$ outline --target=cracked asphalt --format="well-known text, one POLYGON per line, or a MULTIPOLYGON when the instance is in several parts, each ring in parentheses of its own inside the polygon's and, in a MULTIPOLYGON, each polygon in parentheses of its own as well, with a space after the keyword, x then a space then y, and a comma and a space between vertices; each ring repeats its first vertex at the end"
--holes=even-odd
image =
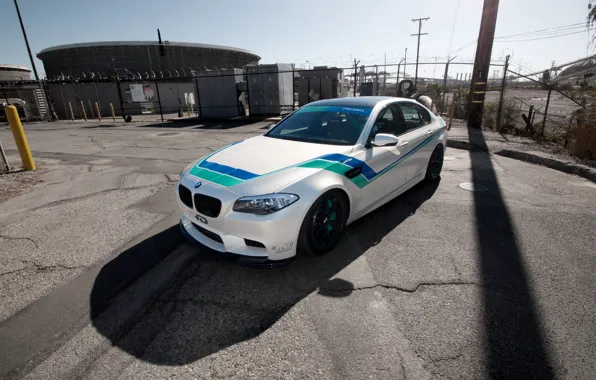
MULTIPOLYGON (((67 343, 31 370, 27 378, 137 379, 164 378, 195 379, 453 379, 532 378, 588 379, 596 370, 596 212, 596 184, 549 169, 483 153, 448 149, 440 184, 418 187, 351 225, 339 246, 323 257, 301 257, 284 267, 273 270, 248 269, 201 254, 198 249, 184 243, 175 253, 193 253, 189 266, 125 330, 115 332, 98 317, 90 316, 90 325, 72 332, 72 346, 67 343), (473 193, 458 186, 466 181, 485 185, 488 191, 473 193), (102 349, 84 350, 98 340, 105 342, 102 349)), ((191 125, 175 128, 140 126, 88 127, 60 125, 29 126, 28 137, 36 156, 46 169, 39 184, 0 205, 1 313, 5 318, 103 259, 109 261, 108 252, 172 213, 172 188, 178 173, 189 161, 225 144, 262 132, 265 123, 225 129, 205 129, 191 125)), ((122 295, 126 301, 138 299, 145 287, 136 287, 122 295)), ((159 265, 149 277, 148 283, 159 278, 159 265)), ((99 272, 95 281, 100 284, 108 272, 99 272)), ((0 137, 6 146, 7 132, 0 127, 0 137)))

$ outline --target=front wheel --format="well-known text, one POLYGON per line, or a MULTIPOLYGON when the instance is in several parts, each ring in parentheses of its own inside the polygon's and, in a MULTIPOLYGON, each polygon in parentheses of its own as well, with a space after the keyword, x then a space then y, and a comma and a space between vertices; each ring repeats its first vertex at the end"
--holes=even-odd
POLYGON ((438 145, 434 150, 431 156, 428 164, 426 173, 425 177, 425 181, 430 182, 436 181, 439 179, 443 164, 443 160, 444 156, 442 145, 438 145))
POLYGON ((344 194, 337 190, 332 190, 320 196, 310 208, 302 224, 299 235, 298 244, 298 250, 308 253, 319 255, 325 254, 335 247, 341 238, 344 232, 348 215, 348 202, 344 194))

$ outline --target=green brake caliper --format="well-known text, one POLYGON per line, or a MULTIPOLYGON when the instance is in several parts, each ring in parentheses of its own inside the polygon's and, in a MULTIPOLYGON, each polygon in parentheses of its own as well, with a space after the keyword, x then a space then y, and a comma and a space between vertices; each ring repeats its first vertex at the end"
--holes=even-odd
MULTIPOLYGON (((333 212, 329 217, 328 221, 335 221, 336 219, 336 212, 333 212)), ((326 227, 329 232, 332 231, 333 228, 331 224, 327 222, 326 227)), ((327 201, 328 208, 331 208, 333 205, 332 199, 327 201)))

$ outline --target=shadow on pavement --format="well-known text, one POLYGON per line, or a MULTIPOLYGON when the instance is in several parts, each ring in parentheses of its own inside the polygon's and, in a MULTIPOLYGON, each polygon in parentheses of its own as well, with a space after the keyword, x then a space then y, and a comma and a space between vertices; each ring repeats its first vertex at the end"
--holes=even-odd
POLYGON ((192 129, 212 129, 225 130, 249 125, 262 122, 268 119, 267 117, 261 117, 253 116, 252 118, 246 117, 240 117, 236 119, 219 119, 199 120, 198 118, 194 118, 171 121, 157 122, 153 123, 136 125, 137 127, 146 128, 188 128, 192 127, 192 129))
POLYGON ((362 255, 371 247, 377 244, 391 231, 410 216, 435 193, 438 183, 419 185, 372 213, 349 226, 346 235, 338 247, 326 255, 318 257, 300 257, 285 267, 269 270, 242 267, 232 263, 198 256, 196 260, 172 287, 159 296, 147 313, 137 321, 135 327, 124 334, 96 319, 105 306, 106 295, 102 291, 107 283, 111 283, 125 276, 131 265, 131 259, 142 260, 141 256, 126 258, 119 257, 104 267, 98 275, 90 299, 93 324, 98 331, 125 352, 147 362, 164 365, 182 365, 192 362, 243 341, 254 338, 266 330, 305 297, 314 292, 331 297, 346 297, 354 290, 353 284, 345 280, 332 277, 362 255))
POLYGON ((95 321, 104 310, 108 307, 111 302, 119 293, 145 274, 162 260, 169 253, 185 241, 179 230, 179 226, 177 224, 150 237, 127 249, 115 258, 102 267, 95 281, 90 295, 91 299, 90 310, 92 320, 95 321))
MULTIPOLYGON (((487 363, 487 375, 492 378, 515 379, 550 379, 554 377, 543 338, 535 303, 512 221, 503 198, 492 161, 487 153, 470 153, 473 183, 487 186, 489 191, 474 191, 474 202, 478 251, 484 285, 483 292, 487 363)), ((481 131, 470 129, 469 134, 470 142, 484 150, 488 147, 481 131)))

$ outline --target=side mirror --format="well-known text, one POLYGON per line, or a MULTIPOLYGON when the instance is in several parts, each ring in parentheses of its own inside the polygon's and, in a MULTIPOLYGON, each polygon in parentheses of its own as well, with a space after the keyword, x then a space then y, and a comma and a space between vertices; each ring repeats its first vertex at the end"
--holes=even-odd
POLYGON ((396 136, 389 134, 380 133, 376 135, 375 136, 372 142, 373 146, 381 147, 384 146, 395 146, 397 145, 399 140, 396 136))

